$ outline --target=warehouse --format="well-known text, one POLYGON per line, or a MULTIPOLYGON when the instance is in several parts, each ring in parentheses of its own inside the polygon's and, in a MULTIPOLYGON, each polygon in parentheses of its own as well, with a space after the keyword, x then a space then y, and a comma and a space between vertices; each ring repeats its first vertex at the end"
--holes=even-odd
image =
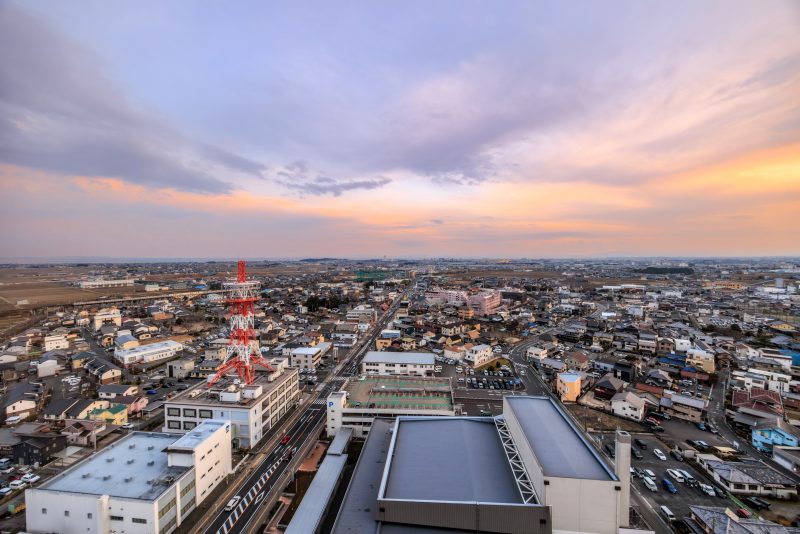
POLYGON ((134 347, 129 349, 116 349, 114 353, 115 358, 122 364, 126 366, 130 366, 137 363, 143 363, 147 364, 170 358, 174 356, 184 348, 183 344, 171 340, 167 340, 146 345, 134 347))

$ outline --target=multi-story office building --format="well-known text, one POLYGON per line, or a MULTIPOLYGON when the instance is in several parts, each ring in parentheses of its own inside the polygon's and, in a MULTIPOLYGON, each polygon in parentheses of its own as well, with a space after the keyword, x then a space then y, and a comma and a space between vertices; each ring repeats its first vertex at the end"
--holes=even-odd
POLYGON ((209 389, 204 382, 165 402, 165 417, 164 432, 173 433, 180 433, 189 431, 207 419, 223 419, 231 422, 231 431, 230 436, 236 448, 252 448, 260 441, 268 430, 278 423, 281 417, 299 401, 298 370, 290 369, 285 371, 270 374, 260 373, 252 384, 244 385, 237 379, 225 378, 209 389))
POLYGON ((433 416, 455 415, 451 382, 448 378, 431 378, 388 376, 368 376, 349 379, 340 390, 329 395, 327 405, 327 419, 326 430, 329 437, 334 437, 341 427, 353 428, 353 437, 365 438, 375 417, 394 417, 404 415, 433 416))
POLYGON ((31 533, 98 534, 113 532, 132 534, 170 533, 180 525, 190 512, 206 499, 231 471, 231 422, 219 420, 208 420, 182 437, 164 433, 134 432, 54 477, 38 487, 26 490, 26 531, 31 533))
POLYGON ((134 286, 135 280, 133 279, 94 279, 92 280, 86 280, 78 282, 78 286, 82 289, 111 288, 118 287, 130 287, 134 286))
POLYGON ((370 351, 366 355, 362 360, 361 367, 361 372, 365 374, 392 375, 403 375, 434 376, 435 359, 434 354, 430 353, 406 352, 392 352, 370 351))

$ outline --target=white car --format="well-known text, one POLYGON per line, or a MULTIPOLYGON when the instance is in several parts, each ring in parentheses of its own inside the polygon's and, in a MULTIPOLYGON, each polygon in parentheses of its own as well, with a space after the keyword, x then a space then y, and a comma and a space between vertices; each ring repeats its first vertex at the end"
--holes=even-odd
POLYGON ((242 497, 238 496, 234 496, 236 497, 231 498, 226 505, 224 511, 228 512, 232 511, 238 504, 242 497))
POLYGON ((9 487, 13 490, 18 490, 22 489, 26 487, 26 483, 24 481, 20 480, 14 480, 9 483, 9 487))
POLYGON ((656 457, 660 460, 662 461, 666 461, 667 459, 666 455, 659 449, 654 449, 653 452, 656 457))
POLYGON ((714 497, 716 495, 712 486, 708 485, 709 484, 700 483, 699 487, 700 487, 701 491, 707 495, 714 497))
POLYGON ((655 480, 656 478, 655 474, 652 470, 648 469, 644 469, 644 474, 645 472, 646 477, 655 480))
POLYGON ((683 476, 678 470, 674 469, 668 469, 667 472, 670 476, 678 482, 682 482, 681 483, 685 482, 685 478, 683 476))
POLYGON ((13 492, 14 490, 9 487, 2 487, 4 488, 0 488, 0 496, 5 496, 13 492))
POLYGON ((30 473, 21 477, 22 481, 28 484, 32 484, 40 480, 41 478, 40 476, 32 473, 30 473))

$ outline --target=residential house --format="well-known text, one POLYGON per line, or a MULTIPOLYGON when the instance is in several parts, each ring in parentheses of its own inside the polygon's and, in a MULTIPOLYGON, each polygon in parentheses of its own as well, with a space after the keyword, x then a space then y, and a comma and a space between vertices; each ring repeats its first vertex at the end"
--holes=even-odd
POLYGON ((702 399, 673 393, 663 396, 660 400, 660 407, 661 411, 675 417, 694 422, 702 421, 706 406, 706 401, 702 399))
POLYGON ((800 439, 798 439, 797 430, 787 424, 780 417, 776 417, 772 419, 759 419, 753 426, 751 432, 752 445, 762 452, 768 453, 772 453, 774 446, 779 446, 796 447, 800 446, 800 439))
POLYGON ((119 396, 137 395, 139 392, 139 386, 135 385, 111 384, 103 385, 98 388, 98 397, 101 399, 113 399, 119 396))
POLYGON ((557 374, 556 390, 562 402, 576 402, 581 394, 581 386, 584 373, 577 371, 568 371, 557 374))
POLYGON ((608 374, 599 379, 594 388, 594 396, 596 399, 610 401, 615 395, 623 390, 625 386, 625 382, 608 374))
POLYGON ((65 425, 61 432, 66 438, 68 445, 83 446, 87 446, 94 445, 99 438, 99 434, 103 433, 107 428, 105 422, 101 421, 71 420, 66 420, 65 425))
POLYGON ((573 351, 564 356, 564 361, 568 368, 582 371, 588 368, 590 359, 587 355, 578 351, 573 351))
POLYGON ((629 391, 623 391, 618 393, 611 398, 611 403, 612 411, 616 416, 629 419, 640 422, 644 419, 646 408, 646 403, 644 399, 629 391))
POLYGON ((125 425, 128 421, 128 413, 127 406, 123 404, 112 403, 107 408, 97 408, 88 412, 88 420, 98 420, 103 421, 109 424, 120 425, 125 425))
POLYGON ((775 469, 760 461, 733 462, 729 461, 724 461, 712 454, 698 454, 696 458, 700 466, 708 472, 710 476, 726 490, 738 496, 762 496, 783 499, 796 499, 798 493, 795 481, 775 469))

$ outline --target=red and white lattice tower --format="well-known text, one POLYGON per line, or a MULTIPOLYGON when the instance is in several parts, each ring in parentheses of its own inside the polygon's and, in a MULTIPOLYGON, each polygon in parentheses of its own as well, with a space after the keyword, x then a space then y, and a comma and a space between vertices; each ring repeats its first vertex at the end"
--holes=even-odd
POLYGON ((254 364, 259 364, 271 372, 275 371, 261 355, 258 341, 254 334, 254 303, 258 298, 259 283, 246 280, 245 261, 239 260, 238 265, 237 280, 226 282, 225 286, 229 291, 227 302, 230 306, 230 337, 225 358, 214 377, 208 383, 209 387, 234 370, 245 384, 251 384, 255 378, 254 364))

